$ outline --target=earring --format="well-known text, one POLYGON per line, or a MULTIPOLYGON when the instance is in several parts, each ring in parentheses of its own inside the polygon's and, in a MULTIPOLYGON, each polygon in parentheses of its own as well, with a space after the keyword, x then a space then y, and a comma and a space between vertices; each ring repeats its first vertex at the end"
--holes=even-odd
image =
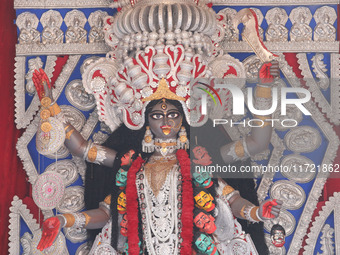
POLYGON ((177 140, 177 148, 180 149, 188 149, 189 147, 189 142, 187 137, 187 133, 184 126, 182 126, 180 130, 178 139, 177 140))
POLYGON ((149 127, 150 126, 147 126, 143 141, 142 142, 142 151, 146 153, 150 153, 154 152, 155 147, 154 143, 153 136, 149 127))

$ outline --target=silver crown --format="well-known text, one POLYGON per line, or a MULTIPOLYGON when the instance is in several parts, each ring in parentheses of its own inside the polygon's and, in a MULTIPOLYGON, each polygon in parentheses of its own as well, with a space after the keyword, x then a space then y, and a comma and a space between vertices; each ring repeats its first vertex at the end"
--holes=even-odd
POLYGON ((216 13, 204 3, 191 0, 176 0, 172 1, 150 0, 132 1, 124 0, 119 2, 115 2, 113 6, 120 6, 124 7, 114 18, 112 25, 106 30, 111 36, 106 36, 107 42, 113 48, 118 45, 125 53, 142 49, 148 46, 154 46, 159 42, 166 45, 173 45, 182 44, 186 48, 191 47, 201 54, 204 52, 210 55, 212 49, 210 37, 216 32, 216 13))

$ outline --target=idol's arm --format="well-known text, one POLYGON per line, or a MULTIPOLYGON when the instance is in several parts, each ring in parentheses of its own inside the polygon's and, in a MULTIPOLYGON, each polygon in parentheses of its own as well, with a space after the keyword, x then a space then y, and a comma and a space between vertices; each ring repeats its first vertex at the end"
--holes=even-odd
POLYGON ((56 102, 53 102, 53 99, 51 91, 51 86, 49 80, 44 71, 41 68, 38 73, 37 69, 33 74, 33 81, 35 86, 40 100, 45 109, 50 116, 55 117, 63 123, 65 132, 66 139, 64 144, 74 156, 81 157, 90 162, 112 167, 116 156, 116 151, 103 146, 98 145, 89 141, 86 141, 82 136, 68 121, 64 116, 60 108, 56 102))
POLYGON ((91 229, 98 229, 104 227, 110 218, 110 206, 106 200, 100 203, 99 208, 78 213, 71 213, 59 215, 50 218, 44 221, 42 228, 42 236, 40 241, 37 247, 41 251, 51 246, 60 232, 61 228, 66 227, 82 228, 91 229))
MULTIPOLYGON (((265 116, 261 116, 255 115, 254 118, 258 120, 253 123, 253 126, 250 135, 246 137, 225 145, 220 148, 220 152, 223 159, 225 163, 231 163, 239 160, 243 160, 251 156, 253 156, 267 149, 270 142, 272 130, 272 121, 265 121, 272 118, 270 115, 265 116)), ((271 62, 263 65, 260 71, 261 84, 257 84, 254 97, 254 108, 258 110, 266 110, 270 108, 272 104, 272 97, 271 84, 273 81, 273 79, 279 75, 279 71, 278 62, 271 62)))
POLYGON ((245 219, 251 222, 257 222, 278 217, 282 206, 282 201, 278 200, 268 200, 261 202, 259 206, 256 206, 247 200, 241 197, 238 191, 233 189, 232 187, 219 178, 219 185, 216 191, 220 198, 229 204, 231 209, 234 216, 241 219, 245 219))

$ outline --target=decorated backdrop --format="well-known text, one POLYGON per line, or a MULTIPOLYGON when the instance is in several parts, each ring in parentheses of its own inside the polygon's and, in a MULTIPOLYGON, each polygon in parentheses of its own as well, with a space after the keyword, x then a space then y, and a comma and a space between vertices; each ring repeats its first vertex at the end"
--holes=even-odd
MULTIPOLYGON (((252 158, 252 165, 293 166, 305 169, 302 173, 298 171, 257 173, 256 177, 258 198, 262 201, 267 198, 279 198, 284 201, 284 208, 279 218, 265 223, 266 236, 271 254, 340 254, 340 225, 339 220, 340 192, 336 173, 340 171, 337 155, 339 140, 337 132, 340 121, 340 63, 338 33, 338 1, 332 0, 324 1, 310 0, 260 1, 242 0, 232 1, 214 0, 211 4, 216 13, 216 18, 223 21, 221 48, 225 54, 229 54, 242 62, 245 67, 247 82, 244 88, 255 85, 260 62, 247 42, 242 39, 243 26, 234 26, 233 19, 240 10, 250 7, 256 13, 261 37, 269 50, 277 54, 282 77, 276 82, 277 88, 306 88, 312 93, 312 99, 303 105, 312 115, 307 117, 295 108, 288 106, 287 115, 297 123, 297 127, 286 127, 276 122, 269 150, 252 158), (286 229, 286 245, 280 248, 270 245, 269 232, 272 226, 278 223, 286 229)), ((14 85, 14 100, 8 106, 12 91, 8 90, 7 115, 11 116, 18 131, 6 132, 4 153, 13 158, 17 152, 27 176, 26 183, 22 177, 14 180, 13 176, 20 175, 20 163, 4 163, 4 171, 12 169, 10 181, 14 190, 9 214, 9 254, 43 254, 35 250, 41 234, 40 226, 43 220, 58 213, 84 211, 84 192, 85 160, 72 156, 64 146, 55 154, 44 156, 36 151, 35 137, 40 117, 38 113, 40 103, 31 79, 34 69, 43 68, 54 86, 53 95, 72 125, 86 138, 102 144, 111 133, 109 126, 99 121, 95 99, 84 90, 82 76, 86 67, 110 50, 104 42, 104 18, 118 11, 109 7, 112 2, 104 0, 60 1, 16 0, 14 6, 16 14, 14 25, 8 27, 17 31, 13 74, 10 64, 5 87, 14 85), (42 174, 48 172, 56 178, 46 179, 42 174), (16 152, 11 148, 10 143, 16 143, 16 152), (42 187, 47 187, 42 193, 42 187)), ((89 247, 86 242, 86 232, 66 227, 53 247, 55 254, 85 254, 89 247)), ((232 139, 237 139, 248 134, 251 130, 237 125, 232 127, 225 124, 226 130, 232 139)), ((277 110, 273 115, 276 120, 282 118, 277 110)))

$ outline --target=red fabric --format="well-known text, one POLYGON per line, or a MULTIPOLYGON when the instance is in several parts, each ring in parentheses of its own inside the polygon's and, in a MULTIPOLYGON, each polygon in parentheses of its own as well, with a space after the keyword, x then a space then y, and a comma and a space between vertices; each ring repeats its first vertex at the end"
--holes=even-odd
POLYGON ((15 18, 15 12, 13 8, 13 0, 7 0, 1 2, 0 15, 0 57, 0 79, 1 83, 0 104, 0 177, 1 184, 0 187, 0 235, 0 254, 4 255, 8 253, 8 242, 9 208, 15 194, 20 198, 26 197, 28 190, 28 185, 26 181, 26 175, 23 169, 20 161, 17 156, 16 147, 16 143, 22 132, 15 129, 14 118, 14 64, 16 37, 16 27, 13 21, 15 18))

